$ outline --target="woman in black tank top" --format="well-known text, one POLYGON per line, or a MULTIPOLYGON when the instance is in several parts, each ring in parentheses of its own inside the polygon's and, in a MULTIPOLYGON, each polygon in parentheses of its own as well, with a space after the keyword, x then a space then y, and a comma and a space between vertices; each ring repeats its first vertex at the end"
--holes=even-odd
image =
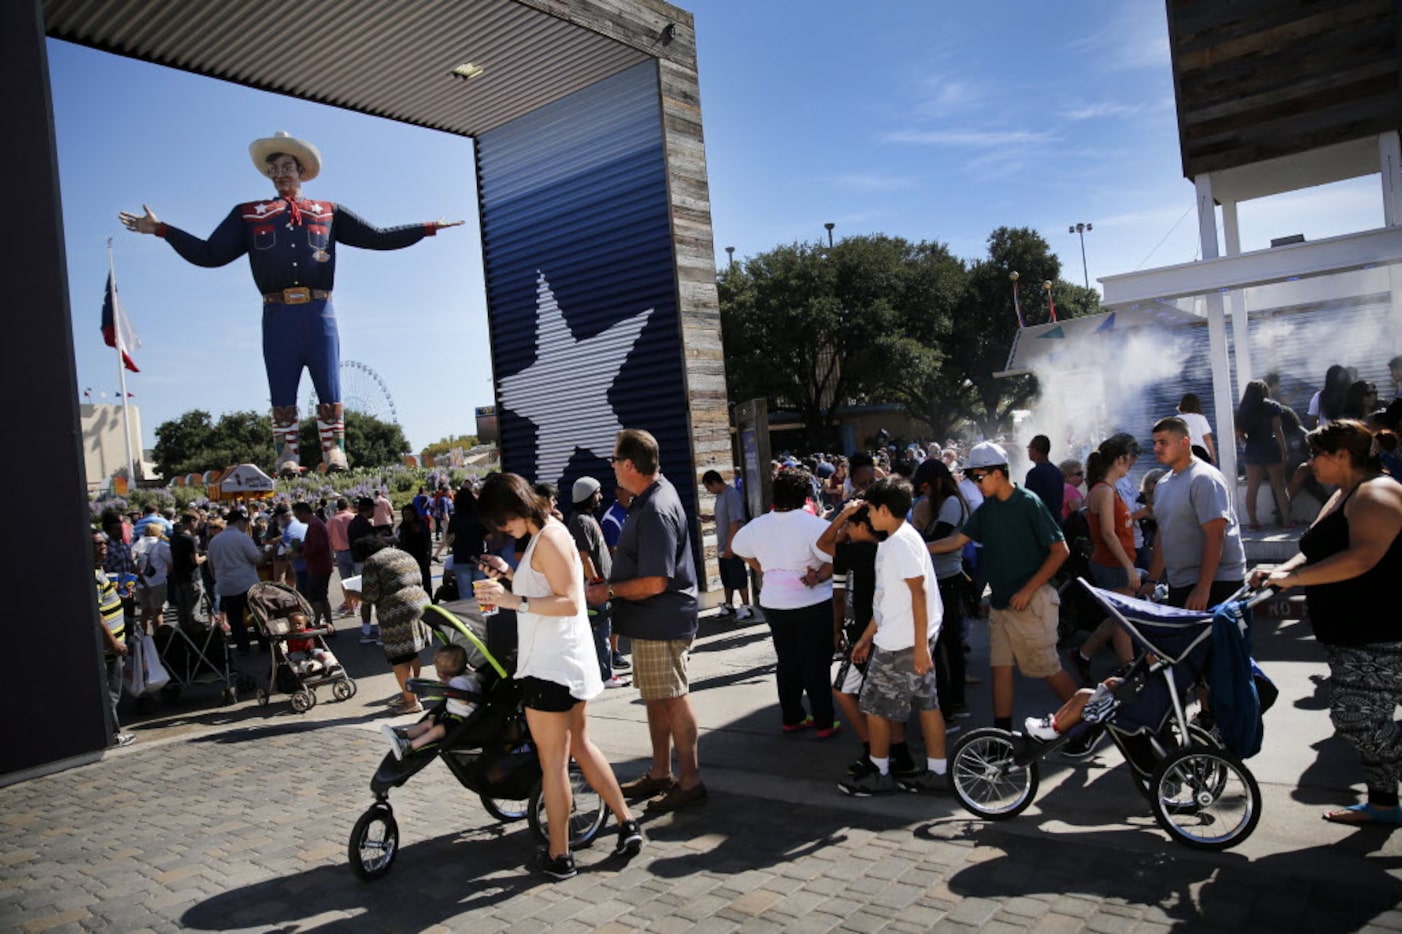
POLYGON ((1347 824, 1402 823, 1397 789, 1402 776, 1402 726, 1395 719, 1396 708, 1402 701, 1402 620, 1394 609, 1398 578, 1402 575, 1402 484, 1380 472, 1378 443, 1361 421, 1339 420, 1308 435, 1314 472, 1322 482, 1339 486, 1300 541, 1301 554, 1270 572, 1258 571, 1252 581, 1284 588, 1304 585, 1314 634, 1327 653, 1331 676, 1331 719, 1338 733, 1356 747, 1362 760, 1368 792, 1368 802, 1324 814, 1326 820, 1347 824))

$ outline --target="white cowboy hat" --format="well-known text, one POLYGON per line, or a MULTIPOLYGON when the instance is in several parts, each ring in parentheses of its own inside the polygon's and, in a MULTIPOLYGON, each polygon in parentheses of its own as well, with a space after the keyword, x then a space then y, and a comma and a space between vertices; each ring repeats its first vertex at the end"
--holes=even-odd
POLYGON ((309 143, 292 137, 285 131, 278 131, 271 137, 258 139, 252 142, 249 147, 250 156, 260 174, 266 174, 268 156, 277 153, 285 153, 297 159, 302 169, 300 176, 301 181, 310 181, 319 174, 321 166, 321 156, 316 147, 309 143))

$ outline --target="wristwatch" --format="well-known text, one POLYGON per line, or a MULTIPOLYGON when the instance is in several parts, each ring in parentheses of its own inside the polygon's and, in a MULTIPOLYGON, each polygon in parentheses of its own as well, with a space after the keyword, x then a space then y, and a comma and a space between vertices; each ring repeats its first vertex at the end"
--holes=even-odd
POLYGON ((522 597, 517 609, 521 613, 530 613, 529 603, 529 599, 525 597, 522 597))

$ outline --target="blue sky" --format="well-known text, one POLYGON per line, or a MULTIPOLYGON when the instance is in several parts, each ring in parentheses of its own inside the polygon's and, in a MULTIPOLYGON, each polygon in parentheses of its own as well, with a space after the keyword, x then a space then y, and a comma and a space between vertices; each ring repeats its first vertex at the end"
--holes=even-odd
MULTIPOLYGON (((1090 278, 1194 260, 1197 250, 1192 186, 1181 174, 1163 3, 1158 0, 1091 0, 1064 5, 1017 0, 985 4, 846 3, 829 0, 692 0, 698 38, 703 113, 718 264, 732 245, 739 259, 782 243, 826 237, 822 224, 833 221, 837 237, 877 232, 946 243, 957 256, 979 257, 989 231, 1000 225, 1035 227, 1048 239, 1072 282, 1081 279, 1080 244, 1067 225, 1091 222, 1085 245, 1090 278)), ((114 240, 120 295, 144 343, 127 386, 140 405, 148 448, 156 425, 187 410, 267 409, 257 298, 244 259, 216 271, 189 266, 159 239, 125 233, 115 215, 148 203, 161 219, 205 237, 234 205, 272 192, 247 159, 247 143, 281 128, 317 144, 325 159, 323 174, 304 189, 307 196, 338 201, 383 227, 441 217, 468 222, 408 250, 390 253, 341 250, 335 289, 343 359, 361 361, 382 376, 413 447, 474 430, 473 408, 493 402, 470 141, 51 42, 49 46, 80 389, 116 397, 115 359, 98 332, 108 236, 114 240)), ((1284 234, 1305 233, 1310 239, 1382 226, 1380 186, 1375 176, 1241 206, 1243 248, 1255 249, 1284 234)))

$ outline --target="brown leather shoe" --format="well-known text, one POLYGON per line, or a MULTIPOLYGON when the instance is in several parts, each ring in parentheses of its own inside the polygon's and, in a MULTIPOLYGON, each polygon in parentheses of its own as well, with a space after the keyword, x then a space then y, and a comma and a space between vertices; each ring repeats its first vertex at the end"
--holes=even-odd
POLYGON ((667 791, 649 800, 645 809, 647 813, 665 813, 675 811, 688 806, 705 803, 707 799, 707 793, 704 783, 699 783, 689 789, 684 789, 679 785, 675 784, 667 791))
POLYGON ((625 798, 631 800, 643 798, 649 798, 669 791, 674 787, 675 782, 671 775, 661 778, 654 778, 648 771, 635 780, 622 784, 620 788, 625 798))

